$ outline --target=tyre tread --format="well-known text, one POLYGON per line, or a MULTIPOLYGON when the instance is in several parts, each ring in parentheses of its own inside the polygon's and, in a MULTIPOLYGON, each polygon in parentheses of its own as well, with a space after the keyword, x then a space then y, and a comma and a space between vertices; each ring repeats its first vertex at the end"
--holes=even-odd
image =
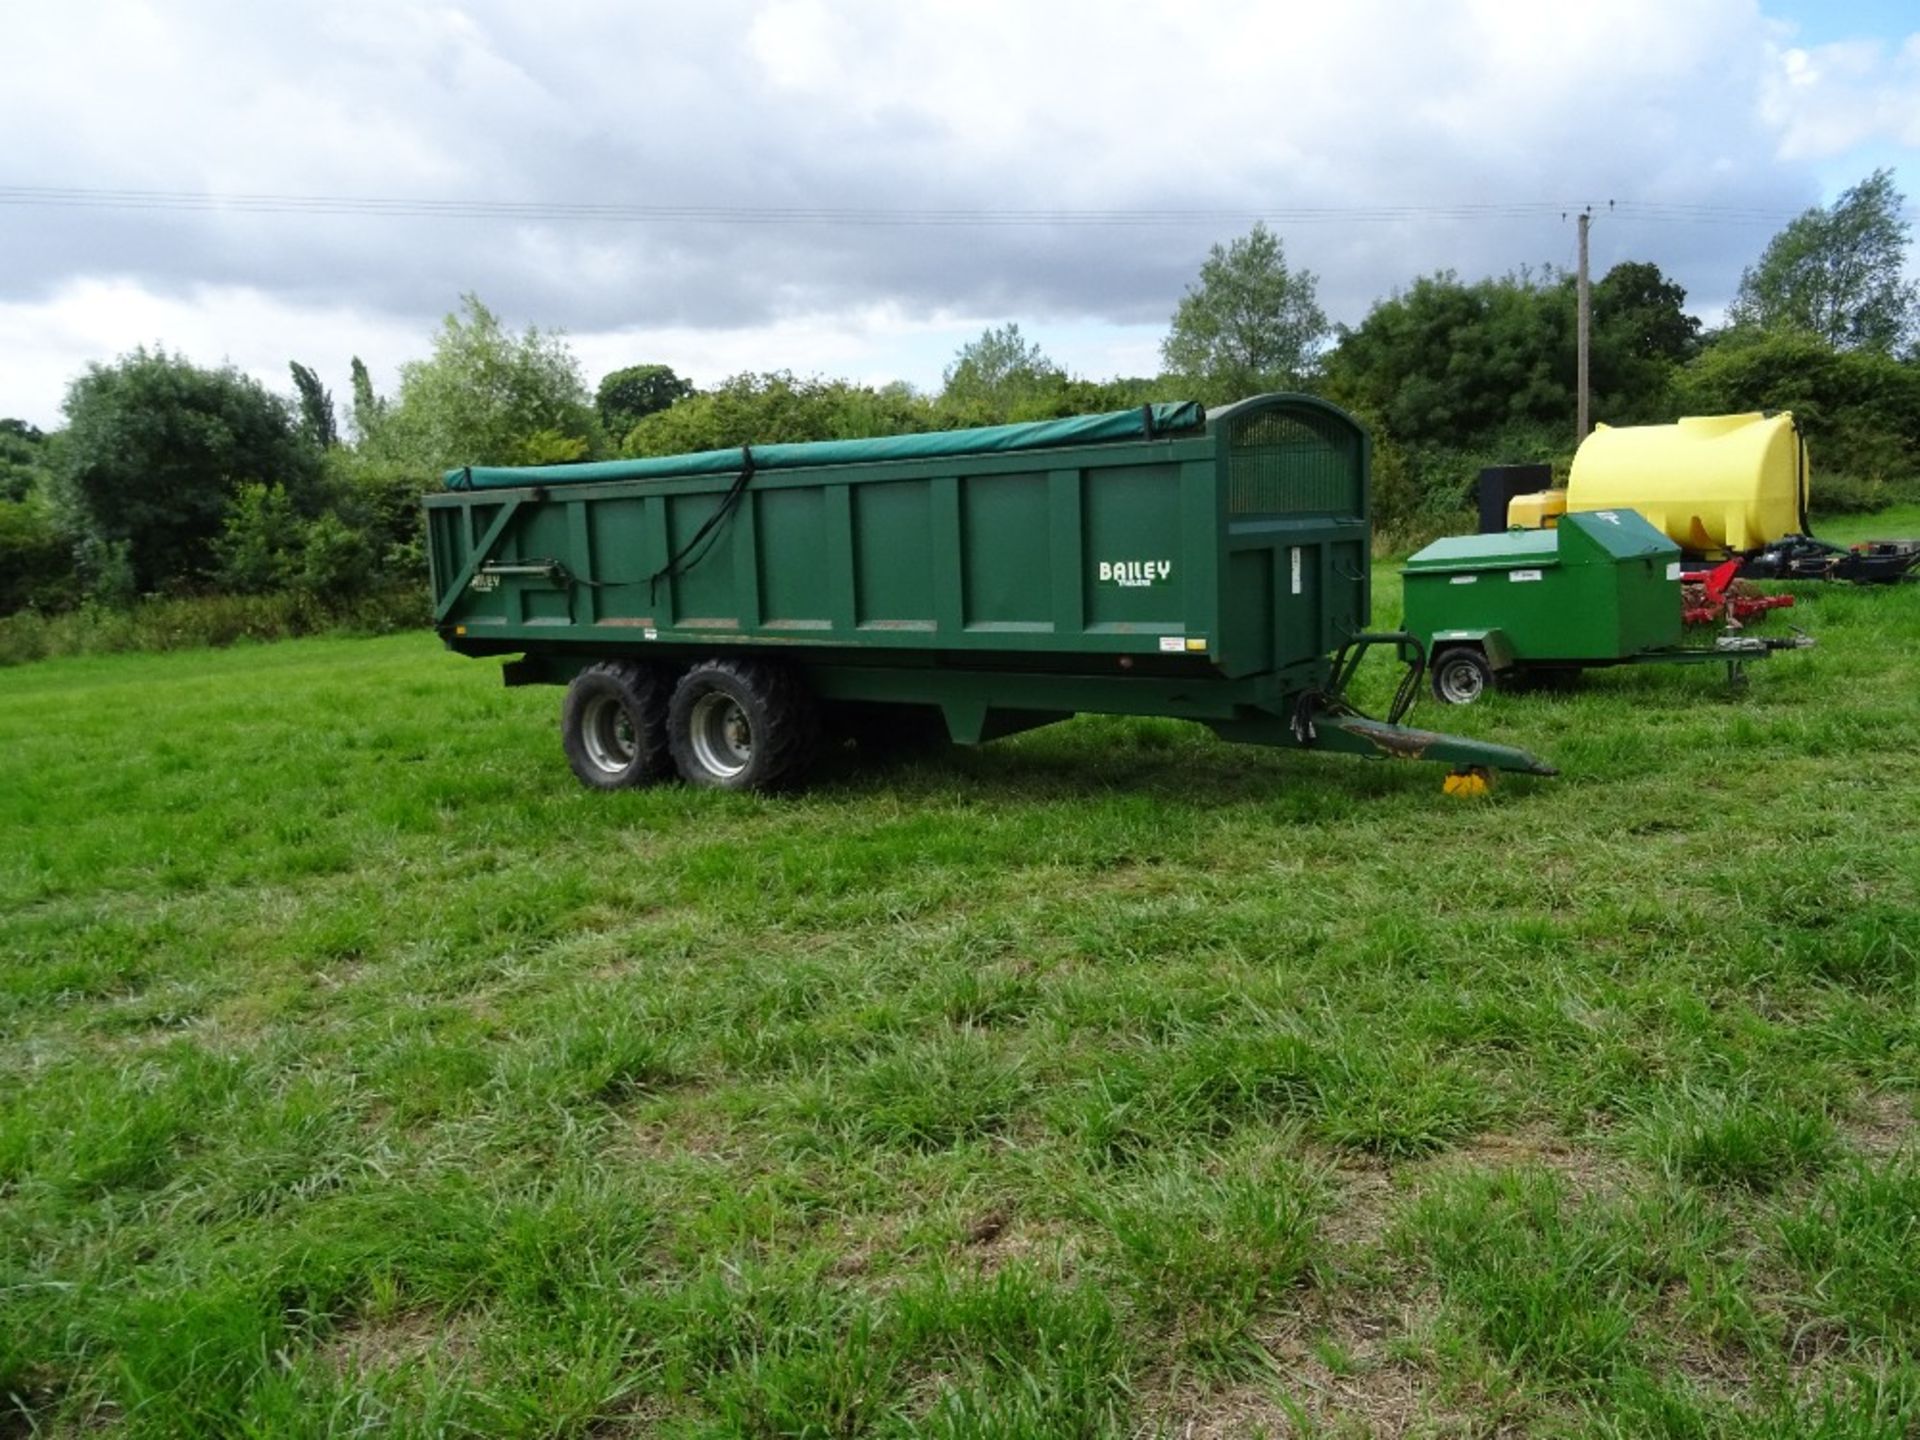
POLYGON ((759 707, 764 718, 754 737, 754 758, 746 777, 736 788, 764 790, 783 788, 798 781, 816 758, 822 741, 818 706, 800 674, 786 666, 757 660, 717 657, 699 662, 683 675, 674 691, 667 728, 672 757, 682 777, 693 783, 712 783, 692 755, 686 732, 691 705, 710 677, 722 676, 759 707))
POLYGON ((637 661, 608 659, 584 667, 568 687, 562 702, 562 745, 576 777, 590 788, 611 790, 652 783, 669 777, 673 772, 667 730, 671 685, 660 667, 637 661), (645 721, 639 728, 640 754, 628 776, 610 785, 602 775, 588 768, 582 756, 579 735, 579 713, 585 693, 599 677, 613 681, 645 721))

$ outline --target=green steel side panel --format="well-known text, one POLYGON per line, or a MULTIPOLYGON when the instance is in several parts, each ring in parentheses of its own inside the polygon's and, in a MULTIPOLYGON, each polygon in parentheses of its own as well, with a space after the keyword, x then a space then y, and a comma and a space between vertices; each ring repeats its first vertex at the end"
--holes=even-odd
MULTIPOLYGON (((699 561, 662 582, 660 588, 668 598, 669 612, 675 624, 738 627, 739 618, 734 581, 734 553, 726 534, 711 532, 708 544, 698 552, 699 561)), ((672 496, 665 501, 670 552, 681 554, 722 503, 718 494, 672 496)))
POLYGON ((512 524, 524 507, 523 497, 507 496, 499 503, 465 506, 448 532, 447 564, 431 566, 436 574, 443 573, 454 577, 445 582, 447 589, 436 591, 435 622, 443 622, 460 607, 462 601, 497 623, 507 618, 506 597, 499 592, 499 583, 477 573, 484 561, 498 553, 512 524))
POLYGON ((1181 477, 1175 466, 1143 466, 1112 474, 1096 473, 1084 477, 1081 494, 1082 529, 1087 555, 1080 572, 1085 622, 1092 629, 1179 634, 1189 559, 1181 553, 1181 477))
POLYGON ((752 495, 760 577, 759 591, 761 623, 771 627, 832 629, 832 595, 817 584, 823 556, 827 553, 826 491, 821 488, 774 491, 752 495))
POLYGON ((718 640, 876 644, 889 647, 1162 652, 1157 635, 1212 637, 1219 537, 1214 518, 1212 443, 1204 437, 1054 452, 1067 465, 1041 471, 1020 466, 1025 454, 971 458, 962 473, 927 474, 951 462, 918 462, 754 477, 731 516, 696 544, 703 525, 723 502, 731 477, 659 484, 584 486, 549 495, 537 490, 453 492, 429 499, 429 511, 481 516, 510 501, 554 518, 530 545, 525 534, 494 558, 528 565, 533 573, 493 576, 460 596, 446 620, 490 641, 522 638, 533 619, 570 631, 552 639, 620 647, 718 640), (1128 594, 1116 577, 1145 572, 1137 557, 1108 571, 1117 600, 1106 599, 1083 520, 1108 537, 1134 503, 1156 493, 1161 497, 1135 535, 1151 537, 1160 559, 1145 597, 1128 594), (1165 568, 1171 567, 1200 575, 1200 589, 1174 583, 1165 568), (576 542, 575 512, 584 516, 586 543, 576 542), (671 555, 685 557, 675 573, 660 574, 671 555))
POLYGON ((1239 676, 1271 668, 1276 653, 1275 628, 1280 616, 1275 597, 1276 552, 1269 546, 1229 551, 1226 579, 1227 610, 1222 622, 1223 638, 1222 668, 1228 675, 1239 676))
POLYGON ((1681 645, 1683 637, 1681 585, 1675 573, 1669 576, 1669 562, 1657 556, 1620 561, 1614 571, 1617 588, 1614 609, 1618 624, 1617 654, 1628 655, 1681 645))
POLYGON ((1442 648, 1450 633, 1498 629, 1508 637, 1516 660, 1523 662, 1556 659, 1604 658, 1614 652, 1613 595, 1608 574, 1585 567, 1575 569, 1541 566, 1405 574, 1404 583, 1406 627, 1432 649, 1442 648))
POLYGON ((847 487, 853 516, 856 624, 863 627, 888 627, 933 630, 936 619, 931 558, 932 549, 931 509, 928 485, 923 481, 892 481, 847 487))
POLYGON ((1052 590, 1049 566, 1049 490, 1044 473, 1031 473, 969 477, 961 481, 962 622, 970 629, 1018 629, 1039 632, 1051 632, 1052 590))
POLYGON ((578 464, 520 467, 463 466, 446 472, 442 480, 448 489, 471 490, 737 474, 750 456, 754 470, 778 470, 1019 452, 1187 435, 1201 430, 1207 418, 1203 406, 1190 402, 1174 402, 1123 411, 1037 422, 866 439, 756 445, 670 456, 578 464))

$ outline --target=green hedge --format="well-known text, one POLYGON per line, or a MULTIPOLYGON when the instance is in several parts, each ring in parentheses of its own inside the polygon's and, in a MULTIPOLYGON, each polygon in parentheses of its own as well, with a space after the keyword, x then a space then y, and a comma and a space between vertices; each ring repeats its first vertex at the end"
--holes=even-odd
POLYGON ((56 615, 27 610, 0 619, 0 667, 60 656, 227 646, 244 641, 269 641, 320 633, 382 633, 427 626, 430 616, 425 588, 408 586, 329 605, 310 596, 282 593, 251 596, 212 596, 150 599, 125 609, 91 606, 56 615))

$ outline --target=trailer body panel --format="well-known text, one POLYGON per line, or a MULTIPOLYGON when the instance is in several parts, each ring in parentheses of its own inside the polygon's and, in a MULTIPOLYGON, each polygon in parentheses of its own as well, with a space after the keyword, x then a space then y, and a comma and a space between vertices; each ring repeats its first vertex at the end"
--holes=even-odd
POLYGON ((1471 635, 1500 632, 1505 665, 1565 661, 1606 661, 1678 645, 1681 639, 1680 548, 1631 510, 1566 515, 1556 528, 1446 538, 1429 545, 1405 562, 1404 585, 1406 627, 1435 650, 1471 635))
POLYGON ((1219 412, 1191 434, 1097 445, 757 471, 730 502, 737 474, 502 487, 451 490, 428 499, 435 576, 450 576, 439 621, 457 650, 501 642, 622 647, 735 644, 993 656, 1202 656, 1222 675, 1254 675, 1323 658, 1365 627, 1370 612, 1365 437, 1349 418, 1321 401, 1270 396, 1219 412))

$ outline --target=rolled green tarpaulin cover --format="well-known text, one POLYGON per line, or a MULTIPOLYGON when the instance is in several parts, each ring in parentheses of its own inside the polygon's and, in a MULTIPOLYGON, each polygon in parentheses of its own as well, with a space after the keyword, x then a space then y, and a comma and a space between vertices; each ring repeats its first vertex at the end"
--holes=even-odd
POLYGON ((865 439, 776 444, 707 451, 686 455, 587 463, 520 467, 463 467, 445 472, 444 483, 448 489, 506 488, 615 481, 662 479, 738 473, 749 462, 756 471, 1022 451, 1180 435, 1204 428, 1206 411, 1198 402, 1179 402, 1056 420, 865 439))

